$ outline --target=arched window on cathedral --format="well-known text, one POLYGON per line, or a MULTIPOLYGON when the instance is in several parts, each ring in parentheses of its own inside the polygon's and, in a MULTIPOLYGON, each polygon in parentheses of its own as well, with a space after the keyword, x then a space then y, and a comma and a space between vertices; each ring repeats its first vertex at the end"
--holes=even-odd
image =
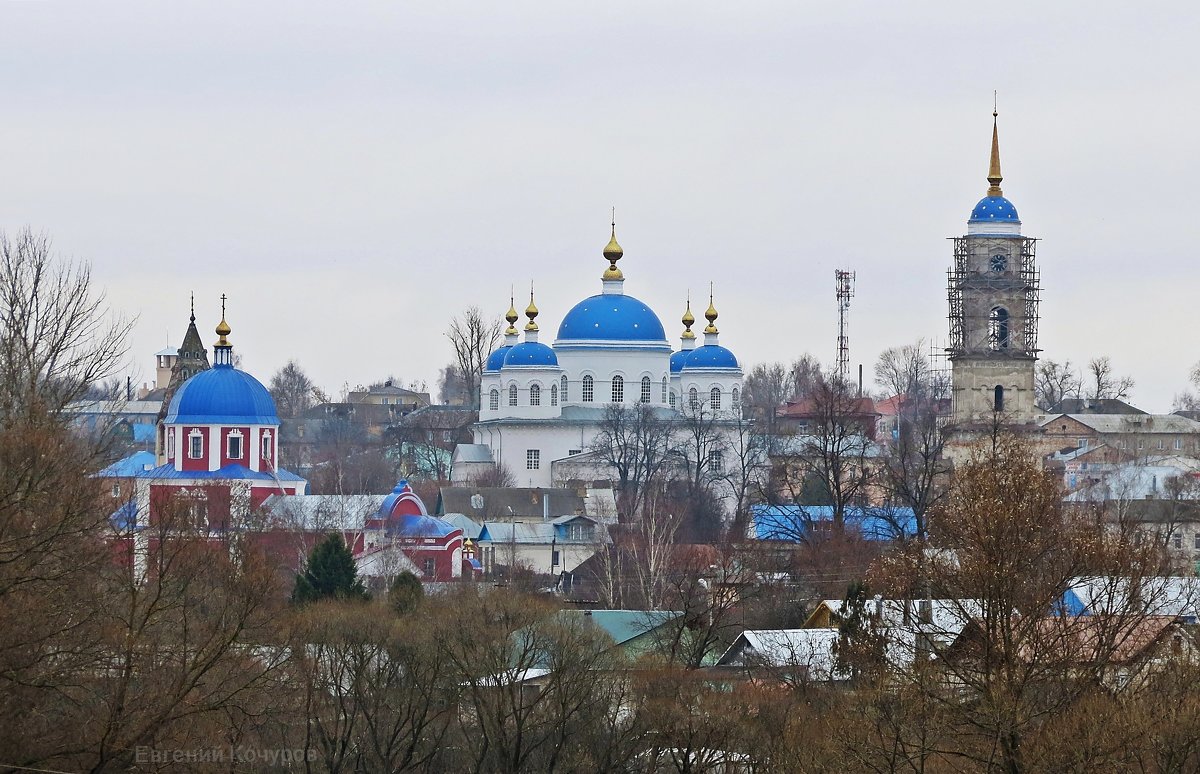
POLYGON ((614 375, 611 382, 610 398, 610 402, 615 403, 621 403, 624 399, 624 382, 623 377, 619 375, 614 375))
POLYGON ((676 408, 677 400, 676 395, 673 390, 669 395, 669 404, 672 409, 676 408))
POLYGON ((593 377, 589 375, 584 375, 582 382, 582 392, 581 401, 588 403, 593 402, 594 398, 594 382, 593 377))
POLYGON ((715 410, 719 410, 721 407, 721 390, 717 387, 713 387, 710 391, 710 407, 715 410))
POLYGON ((489 399, 489 406, 490 410, 495 411, 499 410, 500 400, 500 393, 498 389, 493 388, 490 392, 489 399))
POLYGON ((668 395, 669 385, 668 378, 664 376, 661 383, 661 402, 664 404, 668 403, 668 395))
POLYGON ((1009 312, 1002 307, 997 306, 992 309, 989 316, 989 325, 988 329, 989 341, 989 348, 995 351, 1009 348, 1010 342, 1010 335, 1009 312))
POLYGON ((641 392, 640 399, 642 403, 650 403, 651 399, 651 381, 649 376, 644 376, 641 381, 641 392))
POLYGON ((698 391, 694 386, 689 391, 689 408, 694 410, 699 408, 698 391))
POLYGON ((559 397, 559 389, 557 384, 553 384, 555 385, 551 385, 551 401, 550 406, 557 406, 559 397))
POLYGON ((732 407, 736 409, 740 408, 741 400, 740 392, 739 388, 735 387, 732 390, 731 397, 732 407))
POLYGON ((561 399, 564 404, 569 400, 568 395, 568 381, 566 375, 563 375, 560 380, 561 388, 560 386, 561 399))
POLYGON ((530 386, 529 394, 531 406, 540 406, 540 394, 541 390, 540 385, 534 384, 530 386))
POLYGON ((515 384, 509 386, 509 398, 508 402, 509 406, 518 406, 518 391, 515 384))
POLYGON ((1004 412, 1004 390, 1003 386, 997 385, 994 389, 994 412, 1004 412))

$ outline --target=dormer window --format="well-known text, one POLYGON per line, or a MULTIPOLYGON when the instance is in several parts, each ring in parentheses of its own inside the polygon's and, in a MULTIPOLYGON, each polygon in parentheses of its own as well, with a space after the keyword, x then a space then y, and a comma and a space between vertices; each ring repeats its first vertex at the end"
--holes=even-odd
POLYGON ((201 459, 203 456, 203 433, 198 429, 194 429, 189 434, 189 459, 201 459))
POLYGON ((242 459, 243 455, 243 435, 238 431, 233 431, 228 435, 226 440, 227 444, 227 459, 242 459))

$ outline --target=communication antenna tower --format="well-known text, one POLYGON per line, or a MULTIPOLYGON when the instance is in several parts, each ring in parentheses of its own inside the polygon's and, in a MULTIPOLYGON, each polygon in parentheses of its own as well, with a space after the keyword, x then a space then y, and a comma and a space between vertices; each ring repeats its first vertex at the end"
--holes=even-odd
POLYGON ((849 354, 847 327, 847 315, 851 299, 854 295, 855 271, 835 269, 836 288, 839 316, 837 351, 835 372, 840 380, 844 381, 848 378, 849 354))

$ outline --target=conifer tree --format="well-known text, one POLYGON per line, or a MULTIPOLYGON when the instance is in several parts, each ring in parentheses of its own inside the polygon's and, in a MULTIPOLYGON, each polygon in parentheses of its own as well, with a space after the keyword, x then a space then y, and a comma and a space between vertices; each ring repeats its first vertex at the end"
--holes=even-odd
POLYGON ((405 571, 398 574, 392 582, 387 599, 397 614, 402 615, 412 612, 420 603, 424 594, 422 583, 412 572, 405 571))
POLYGON ((304 604, 324 599, 355 600, 364 600, 369 597, 358 574, 353 556, 340 534, 333 533, 314 548, 302 573, 297 574, 292 599, 293 603, 304 604))

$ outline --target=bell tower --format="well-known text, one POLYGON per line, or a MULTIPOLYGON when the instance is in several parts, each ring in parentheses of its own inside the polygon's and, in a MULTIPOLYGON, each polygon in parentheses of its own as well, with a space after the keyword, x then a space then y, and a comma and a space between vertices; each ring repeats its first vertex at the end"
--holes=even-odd
POLYGON ((1003 195, 996 110, 993 114, 993 131, 987 193, 973 209, 965 236, 953 238, 954 262, 948 273, 949 335, 948 357, 952 365, 952 424, 961 428, 999 421, 1006 425, 1026 425, 1032 423, 1036 413, 1034 381, 1038 353, 1037 334, 1040 279, 1035 257, 1036 239, 1021 235, 1021 223, 1014 205, 1003 195))

